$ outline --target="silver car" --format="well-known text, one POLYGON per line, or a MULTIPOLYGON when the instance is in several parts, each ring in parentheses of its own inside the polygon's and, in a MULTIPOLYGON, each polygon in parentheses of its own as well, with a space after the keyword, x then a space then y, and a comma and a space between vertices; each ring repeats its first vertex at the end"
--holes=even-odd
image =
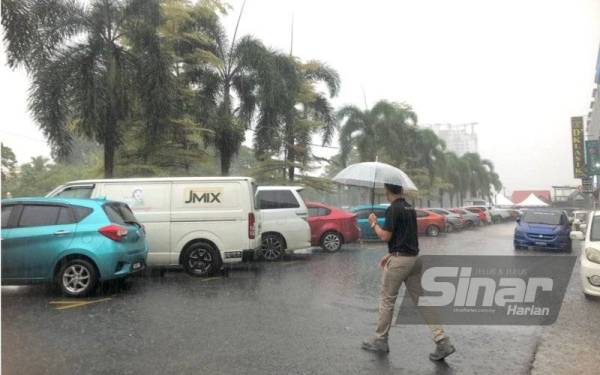
POLYGON ((475 227, 476 226, 480 226, 481 224, 481 220, 478 214, 471 212, 461 208, 453 208, 455 209, 450 209, 451 212, 458 214, 462 216, 465 222, 465 228, 475 227))
POLYGON ((442 208, 427 208, 427 210, 441 215, 445 216, 447 224, 446 227, 446 232, 451 232, 463 229, 465 226, 466 221, 461 217, 461 215, 442 208))

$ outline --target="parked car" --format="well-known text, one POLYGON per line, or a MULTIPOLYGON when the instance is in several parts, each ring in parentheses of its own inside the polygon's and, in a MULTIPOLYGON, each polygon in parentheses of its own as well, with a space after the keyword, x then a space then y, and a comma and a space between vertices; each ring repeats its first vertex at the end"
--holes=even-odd
POLYGON ((600 296, 600 211, 595 211, 590 213, 590 220, 585 232, 579 231, 572 231, 569 237, 573 240, 584 240, 582 248, 583 250, 580 263, 580 272, 583 291, 586 297, 593 296, 600 296))
POLYGON ((487 207, 490 213, 492 218, 492 222, 497 223, 502 222, 509 221, 513 219, 512 217, 511 210, 505 208, 495 207, 487 207))
POLYGON ((584 233, 586 232, 589 214, 589 212, 585 210, 575 210, 577 211, 573 211, 573 215, 572 228, 573 231, 580 231, 584 233))
POLYGON ((148 266, 182 266, 188 274, 195 276, 206 276, 219 271, 224 263, 230 263, 252 259, 255 253, 260 247, 260 219, 255 204, 255 184, 253 178, 243 177, 198 177, 168 178, 139 178, 74 181, 58 187, 48 195, 52 197, 102 197, 127 203, 140 221, 146 228, 149 246, 148 266))
POLYGON ((319 246, 324 250, 330 252, 338 251, 344 243, 351 243, 357 241, 360 237, 360 230, 357 223, 356 214, 323 204, 319 202, 312 202, 308 201, 306 205, 308 209, 308 222, 310 226, 311 234, 311 244, 314 246, 319 246))
POLYGON ((262 245, 260 255, 264 260, 273 261, 281 259, 286 252, 311 247, 311 233, 308 221, 308 210, 299 192, 304 188, 295 186, 259 186, 257 190, 257 203, 262 219, 262 245))
POLYGON ((534 247, 567 251, 571 252, 570 228, 570 224, 565 211, 543 209, 531 209, 526 211, 518 221, 514 233, 514 246, 515 250, 525 249, 534 247))
POLYGON ((2 200, 2 247, 1 251, 2 285, 15 285, 46 282, 56 282, 65 295, 76 297, 87 296, 102 281, 123 278, 145 268, 148 249, 143 228, 127 205, 123 203, 103 200, 52 198, 21 198, 2 200))
POLYGON ((466 210, 479 215, 481 225, 482 224, 490 224, 492 221, 490 213, 485 210, 484 208, 478 207, 464 207, 462 208, 466 210))
POLYGON ((419 233, 423 233, 429 236, 435 237, 437 236, 446 229, 447 220, 445 216, 440 214, 435 213, 424 209, 416 209, 417 223, 419 233))
POLYGON ((459 208, 450 208, 449 211, 461 215, 462 217, 465 221, 465 228, 469 228, 474 227, 481 225, 481 217, 479 213, 475 213, 459 208))
POLYGON ((442 208, 427 208, 427 210, 444 216, 446 217, 447 224, 446 225, 446 231, 451 232, 463 229, 465 226, 466 221, 461 215, 442 208))
MULTIPOLYGON (((361 238, 366 239, 376 239, 378 238, 373 230, 369 225, 368 218, 371 212, 376 214, 378 223, 383 226, 385 219, 385 212, 389 205, 382 204, 373 206, 369 205, 361 205, 352 208, 352 212, 357 213, 357 219, 361 232, 361 238)), ((440 232, 444 231, 446 226, 446 220, 444 216, 423 210, 424 209, 415 209, 417 218, 417 225, 419 234, 425 234, 429 236, 438 236, 440 232)))

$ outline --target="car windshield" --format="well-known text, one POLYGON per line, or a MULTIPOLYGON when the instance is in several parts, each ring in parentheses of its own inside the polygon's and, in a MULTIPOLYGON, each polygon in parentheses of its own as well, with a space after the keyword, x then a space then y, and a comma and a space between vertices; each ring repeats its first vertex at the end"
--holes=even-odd
POLYGON ((538 224, 557 225, 561 223, 561 213, 556 212, 538 211, 527 211, 524 215, 522 219, 523 222, 531 224, 538 224))
POLYGON ((590 241, 600 241, 600 216, 593 216, 592 223, 591 221, 590 236, 590 241))

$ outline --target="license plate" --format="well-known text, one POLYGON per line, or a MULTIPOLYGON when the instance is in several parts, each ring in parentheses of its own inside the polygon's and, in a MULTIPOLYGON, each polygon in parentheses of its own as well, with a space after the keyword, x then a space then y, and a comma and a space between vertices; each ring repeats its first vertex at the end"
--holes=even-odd
POLYGON ((535 244, 537 246, 546 246, 546 243, 544 242, 536 241, 535 244))
POLYGON ((141 262, 137 262, 133 264, 132 269, 135 270, 140 269, 142 267, 142 263, 141 262))

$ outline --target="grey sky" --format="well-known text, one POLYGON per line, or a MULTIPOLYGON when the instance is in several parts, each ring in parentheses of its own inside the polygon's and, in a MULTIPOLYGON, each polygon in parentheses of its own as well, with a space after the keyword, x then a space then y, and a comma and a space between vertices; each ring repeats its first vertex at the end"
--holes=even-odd
MULTIPOLYGON (((239 35, 253 34, 272 47, 288 51, 290 43, 290 24, 293 13, 295 21, 294 55, 306 59, 320 59, 338 70, 342 79, 342 91, 334 103, 338 105, 351 103, 363 106, 361 86, 365 88, 368 106, 380 99, 407 102, 415 108, 421 123, 460 122, 478 122, 480 153, 494 162, 502 180, 509 190, 528 188, 546 188, 558 184, 576 184, 572 172, 569 118, 575 115, 586 115, 590 104, 596 58, 600 42, 600 0, 506 0, 502 1, 462 0, 341 1, 325 0, 247 0, 239 35)), ((41 135, 26 112, 27 79, 24 73, 10 71, 4 65, 5 58, 3 52, 0 71, 2 112, 1 136, 3 141, 14 149, 21 163, 31 156, 49 153, 41 135)), ((227 28, 233 30, 241 0, 232 0, 235 10, 225 20, 227 28)), ((331 154, 333 150, 316 150, 323 156, 331 154)))

